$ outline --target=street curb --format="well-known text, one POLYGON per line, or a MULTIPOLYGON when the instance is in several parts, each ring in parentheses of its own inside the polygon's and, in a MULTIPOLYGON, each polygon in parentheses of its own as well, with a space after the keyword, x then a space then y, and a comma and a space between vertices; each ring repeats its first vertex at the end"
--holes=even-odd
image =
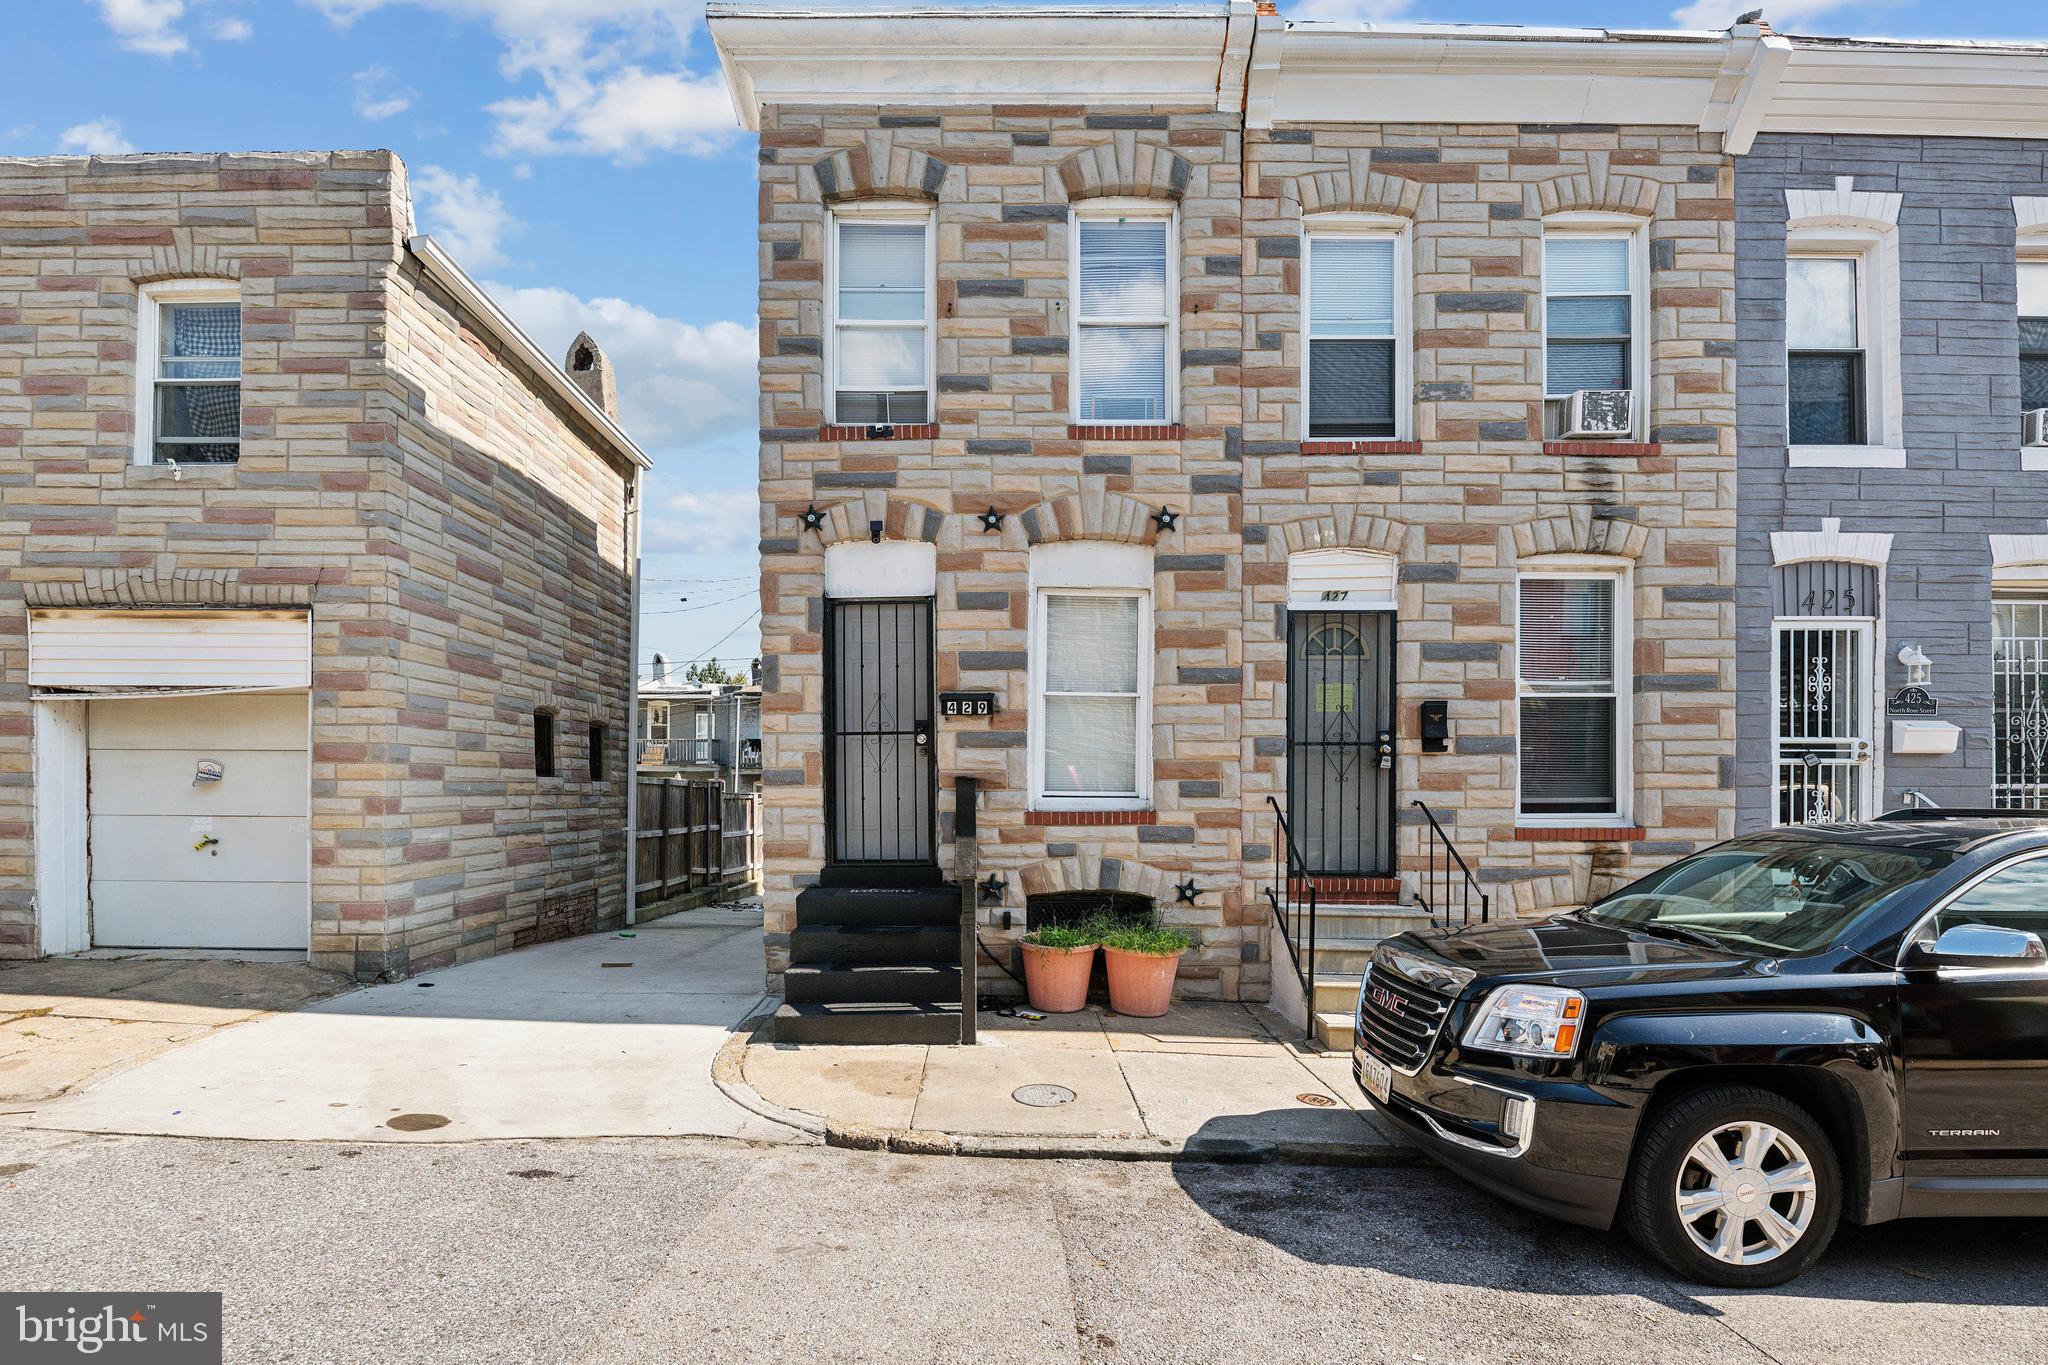
POLYGON ((829 1144, 828 1123, 819 1116, 777 1105, 763 1097, 746 1082, 744 1075, 744 1058, 748 1047, 764 1038, 780 1002, 779 998, 768 997, 762 1007, 737 1024, 712 1060, 711 1077, 716 1088, 732 1102, 765 1120, 794 1129, 829 1144))
POLYGON ((1079 1159, 1136 1162, 1272 1163, 1383 1168, 1427 1166, 1430 1162, 1418 1149, 1394 1143, 1350 1143, 1207 1138, 1180 1140, 1167 1138, 957 1134, 927 1130, 885 1128, 838 1121, 775 1104, 759 1094, 743 1077, 746 1048, 765 1040, 779 1000, 774 998, 737 1025, 714 1059, 711 1079, 725 1096, 759 1117, 815 1136, 829 1147, 896 1154, 1014 1159, 1079 1159))

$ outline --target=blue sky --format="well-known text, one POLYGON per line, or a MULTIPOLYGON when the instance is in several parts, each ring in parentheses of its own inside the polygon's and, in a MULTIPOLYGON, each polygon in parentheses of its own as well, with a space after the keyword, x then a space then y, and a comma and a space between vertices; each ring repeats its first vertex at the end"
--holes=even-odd
MULTIPOLYGON (((709 654, 739 666, 754 655, 754 178, 751 142, 738 131, 694 0, 14 0, 8 22, 12 58, 0 105, 0 154, 392 147, 409 163, 419 222, 465 263, 552 354, 585 327, 607 347, 620 374, 622 419, 658 462, 649 500, 643 651, 685 660, 709 654)), ((1293 18, 1482 21, 1622 27, 1719 27, 1760 0, 1566 3, 1535 0, 1281 0, 1293 18)), ((2048 38, 2038 0, 1761 0, 1780 31, 1901 36, 2048 38)))

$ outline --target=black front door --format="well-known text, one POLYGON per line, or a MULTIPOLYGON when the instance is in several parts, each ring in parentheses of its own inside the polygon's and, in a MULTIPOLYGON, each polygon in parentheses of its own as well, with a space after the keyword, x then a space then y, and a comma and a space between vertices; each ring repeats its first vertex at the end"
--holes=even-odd
POLYGON ((1392 860, 1392 769, 1381 762, 1391 751, 1393 725, 1392 612, 1295 612, 1290 614, 1288 816, 1294 839, 1311 871, 1331 875, 1368 876, 1388 874, 1392 860))
MULTIPOLYGON (((2011 966, 1950 968, 1903 974, 1900 987, 1900 1048, 1903 1062, 1902 1149, 1912 1157, 1931 1158, 1982 1155, 2048 1157, 2048 963, 2015 961, 2011 966)), ((1920 936, 1931 938, 1959 924, 1983 924, 2035 933, 2048 942, 2048 857, 2011 862, 1964 889, 1943 907, 1920 936)))
POLYGON ((828 859, 837 864, 933 864, 935 798, 932 600, 834 600, 827 603, 826 686, 828 859))

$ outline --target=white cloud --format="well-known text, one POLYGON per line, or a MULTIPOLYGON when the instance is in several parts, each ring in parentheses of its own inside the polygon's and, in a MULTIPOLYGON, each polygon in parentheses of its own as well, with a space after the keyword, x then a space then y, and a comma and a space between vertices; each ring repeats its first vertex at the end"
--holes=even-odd
POLYGON ((124 48, 153 55, 168 56, 187 50, 189 42, 176 28, 186 9, 185 0, 97 0, 103 18, 124 48))
POLYGON ((57 149, 60 153, 91 155, 119 155, 133 152, 137 149, 123 137, 120 122, 108 116, 95 120, 78 124, 64 130, 59 137, 57 149))
POLYGON ((1292 19, 1349 22, 1383 22, 1403 17, 1413 8, 1413 0, 1295 0, 1283 8, 1284 15, 1292 19))
POLYGON ((353 76, 355 112, 364 119, 375 121, 393 117, 409 109, 417 97, 417 91, 400 84, 392 71, 379 63, 355 72, 353 76))
MULTIPOLYGON (((751 554, 760 537, 758 494, 753 487, 739 489, 682 491, 658 500, 643 524, 643 545, 650 554, 681 554, 717 557, 751 554)), ((721 587, 717 594, 722 597, 740 596, 721 587)))
POLYGON ((230 42, 245 41, 253 36, 253 28, 248 22, 238 17, 229 17, 217 21, 211 29, 211 36, 217 40, 230 42))
POLYGON ((411 178, 412 186, 420 200, 419 211, 428 229, 457 261, 472 271, 496 267, 507 263, 503 245, 524 230, 524 224, 512 214, 496 191, 487 188, 476 174, 463 175, 432 164, 419 169, 411 178))
POLYGON ((709 154, 727 145, 738 135, 719 74, 690 70, 685 58, 701 9, 678 0, 587 0, 573 5, 554 0, 305 0, 337 23, 346 24, 370 12, 407 4, 463 20, 489 23, 503 44, 500 69, 509 80, 531 80, 537 86, 487 105, 497 122, 495 149, 506 155, 589 154, 629 163, 657 153, 709 154))
MULTIPOLYGON (((721 321, 698 325, 671 318, 620 298, 583 299, 559 287, 514 287, 491 283, 489 291, 551 357, 561 358, 578 332, 588 332, 603 347, 617 377, 621 424, 649 452, 689 443, 694 449, 713 439, 751 431, 757 425, 756 376, 759 337, 752 323, 721 321)), ((754 474, 749 460, 740 475, 750 483, 754 474)))

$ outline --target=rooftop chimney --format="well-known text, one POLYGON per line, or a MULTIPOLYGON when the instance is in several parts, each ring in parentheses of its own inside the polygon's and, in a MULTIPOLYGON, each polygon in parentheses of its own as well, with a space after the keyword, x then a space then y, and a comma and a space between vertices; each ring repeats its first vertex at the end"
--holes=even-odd
POLYGON ((603 350, 587 332, 578 334, 569 347, 565 361, 565 368, 570 378, 609 418, 617 419, 616 385, 611 365, 603 350))
POLYGON ((668 679, 668 662, 662 653, 654 653, 651 674, 651 681, 656 684, 665 684, 668 679))

